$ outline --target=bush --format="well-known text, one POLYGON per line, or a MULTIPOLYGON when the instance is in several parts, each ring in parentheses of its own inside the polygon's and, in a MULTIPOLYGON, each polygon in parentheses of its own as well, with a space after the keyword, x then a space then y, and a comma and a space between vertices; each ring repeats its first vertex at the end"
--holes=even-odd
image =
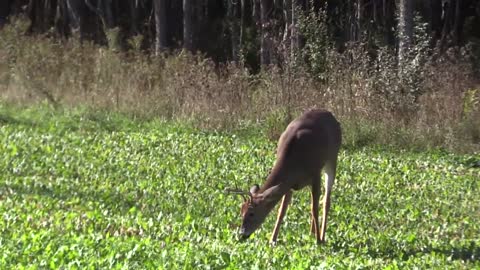
MULTIPOLYGON (((381 46, 373 54, 368 43, 351 43, 341 53, 326 44, 317 45, 322 47, 321 56, 308 60, 319 63, 310 67, 285 59, 284 66, 266 68, 254 75, 242 65, 228 63, 216 64, 200 55, 194 55, 181 51, 158 57, 134 50, 123 52, 87 43, 81 44, 72 39, 59 41, 44 37, 27 37, 23 35, 26 24, 21 20, 14 20, 0 31, 0 99, 7 103, 28 104, 46 100, 57 107, 78 105, 127 113, 137 117, 151 117, 187 121, 206 129, 249 129, 255 126, 267 127, 267 134, 273 139, 277 137, 291 118, 308 108, 321 107, 332 110, 344 125, 345 145, 357 147, 370 144, 386 144, 421 148, 439 147, 462 151, 479 151, 479 114, 478 89, 478 77, 474 76, 470 55, 465 48, 449 51, 443 55, 427 52, 424 46, 425 37, 420 38, 412 55, 412 65, 399 74, 395 51, 381 46)), ((130 43, 138 43, 138 36, 130 43)))

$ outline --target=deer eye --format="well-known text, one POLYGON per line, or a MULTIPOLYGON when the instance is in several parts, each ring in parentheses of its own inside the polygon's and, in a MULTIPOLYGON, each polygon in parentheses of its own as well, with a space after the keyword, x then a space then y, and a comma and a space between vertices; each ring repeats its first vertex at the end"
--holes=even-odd
POLYGON ((252 217, 254 216, 254 213, 250 213, 249 216, 252 217))

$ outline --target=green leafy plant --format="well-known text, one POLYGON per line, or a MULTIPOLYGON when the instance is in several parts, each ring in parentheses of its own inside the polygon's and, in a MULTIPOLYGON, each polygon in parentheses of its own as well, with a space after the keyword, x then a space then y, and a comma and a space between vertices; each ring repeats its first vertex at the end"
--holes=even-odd
POLYGON ((0 106, 1 123, 0 131, 0 266, 5 269, 38 268, 179 269, 246 269, 377 268, 396 269, 413 268, 470 269, 479 267, 480 227, 479 170, 473 166, 479 159, 478 155, 455 155, 440 151, 419 153, 389 150, 381 148, 345 149, 340 153, 337 180, 334 187, 330 224, 325 245, 316 246, 309 233, 309 193, 306 189, 295 193, 276 248, 268 245, 268 238, 275 219, 272 214, 261 229, 247 241, 239 242, 236 237, 240 199, 223 193, 225 187, 237 186, 246 189, 255 183, 263 182, 274 161, 275 144, 263 136, 200 131, 182 124, 157 121, 137 121, 117 113, 93 112, 85 109, 53 111, 47 106, 23 109, 0 106))

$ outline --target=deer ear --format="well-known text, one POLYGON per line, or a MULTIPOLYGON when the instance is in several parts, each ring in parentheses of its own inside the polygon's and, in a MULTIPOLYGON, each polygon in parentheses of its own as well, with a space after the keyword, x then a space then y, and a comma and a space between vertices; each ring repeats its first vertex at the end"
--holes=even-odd
POLYGON ((256 184, 250 188, 250 194, 252 195, 257 193, 259 189, 259 186, 256 184))
POLYGON ((276 185, 276 186, 271 187, 263 192, 262 195, 262 196, 266 201, 270 201, 277 197, 280 193, 280 185, 276 185))

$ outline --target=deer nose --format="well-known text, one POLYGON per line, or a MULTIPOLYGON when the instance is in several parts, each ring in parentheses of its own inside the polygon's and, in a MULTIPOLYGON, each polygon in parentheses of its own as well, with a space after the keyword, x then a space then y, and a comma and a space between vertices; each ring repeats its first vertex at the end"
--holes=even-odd
POLYGON ((240 239, 243 240, 247 240, 250 236, 250 234, 241 234, 241 235, 240 239))
POLYGON ((244 228, 241 228, 239 234, 240 232, 240 235, 242 239, 243 240, 244 240, 250 237, 250 234, 247 234, 244 228))

